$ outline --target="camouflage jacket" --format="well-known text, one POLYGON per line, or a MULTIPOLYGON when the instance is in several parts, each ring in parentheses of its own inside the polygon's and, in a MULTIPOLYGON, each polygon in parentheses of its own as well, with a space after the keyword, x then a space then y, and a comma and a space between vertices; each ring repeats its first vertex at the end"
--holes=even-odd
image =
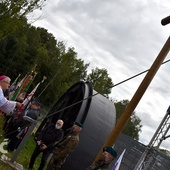
POLYGON ((77 133, 73 132, 69 134, 68 134, 65 139, 54 148, 53 153, 54 155, 58 155, 59 153, 61 159, 62 156, 63 157, 67 157, 74 151, 78 144, 79 140, 79 135, 77 133))
POLYGON ((110 168, 110 164, 107 164, 105 163, 101 160, 100 160, 96 162, 87 168, 85 169, 88 170, 109 170, 110 168))
POLYGON ((47 166, 47 170, 57 170, 61 169, 65 162, 68 156, 74 151, 78 144, 79 140, 79 135, 77 133, 73 132, 70 133, 65 137, 63 141, 58 144, 53 150, 53 154, 47 166))

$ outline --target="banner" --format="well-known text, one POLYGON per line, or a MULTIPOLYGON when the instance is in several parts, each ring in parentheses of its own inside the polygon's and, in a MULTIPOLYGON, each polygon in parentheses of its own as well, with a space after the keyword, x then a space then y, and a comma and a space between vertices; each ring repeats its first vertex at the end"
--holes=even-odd
POLYGON ((37 74, 36 70, 35 72, 36 65, 35 65, 30 74, 29 72, 29 75, 27 75, 17 84, 17 88, 15 92, 11 98, 11 100, 16 101, 16 100, 20 102, 24 102, 23 101, 25 98, 28 90, 35 77, 37 74))
POLYGON ((124 149, 124 150, 117 161, 116 162, 113 167, 112 170, 119 170, 119 168, 121 164, 121 162, 123 158, 124 152, 125 154, 126 149, 124 149))
POLYGON ((17 82, 19 78, 21 75, 22 74, 19 74, 12 84, 11 84, 9 89, 9 93, 11 93, 16 90, 17 84, 17 82))
POLYGON ((19 94, 20 88, 25 79, 27 75, 25 77, 18 82, 16 86, 14 91, 10 94, 10 100, 15 101, 17 97, 19 94))
POLYGON ((22 105, 20 109, 20 111, 24 110, 27 106, 31 100, 39 86, 39 85, 43 83, 46 78, 45 76, 44 76, 42 81, 37 84, 35 88, 30 92, 32 93, 29 93, 22 103, 22 105))
MULTIPOLYGON (((16 94, 17 96, 18 91, 24 80, 26 76, 23 78, 23 79, 18 82, 17 83, 14 89, 12 89, 14 90, 10 92, 9 95, 9 99, 14 101, 16 94)), ((18 81, 18 80, 17 79, 17 81, 18 81)))
POLYGON ((21 111, 22 110, 24 110, 31 100, 35 93, 40 84, 41 83, 38 83, 35 88, 31 91, 31 94, 30 92, 22 103, 21 111))

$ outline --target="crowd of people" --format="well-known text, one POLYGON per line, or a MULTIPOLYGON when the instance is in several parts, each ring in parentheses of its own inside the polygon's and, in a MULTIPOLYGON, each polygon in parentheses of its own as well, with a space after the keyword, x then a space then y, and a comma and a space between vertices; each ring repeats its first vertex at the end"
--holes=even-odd
MULTIPOLYGON (((76 121, 71 128, 67 129, 66 136, 62 128, 64 123, 62 119, 58 119, 55 124, 51 124, 43 129, 35 138, 36 144, 35 148, 31 156, 29 164, 29 170, 33 170, 34 164, 36 160, 40 153, 42 153, 42 158, 38 170, 43 170, 46 165, 47 170, 61 170, 63 167, 65 162, 68 157, 76 148, 79 142, 79 134, 83 128, 82 123, 76 121)), ((19 145, 21 141, 27 132, 31 122, 24 118, 27 116, 36 121, 40 115, 41 103, 36 99, 32 100, 28 106, 21 112, 19 111, 22 103, 15 101, 10 101, 4 92, 10 87, 10 78, 3 74, 0 78, 0 109, 4 114, 6 116, 11 113, 13 114, 8 117, 5 123, 3 128, 4 132, 4 137, 9 139, 7 149, 9 152, 13 152, 19 145)), ((103 148, 103 152, 100 159, 89 166, 86 170, 97 170, 102 169, 100 170, 108 169, 111 162, 116 158, 117 154, 115 150, 111 147, 107 146, 103 148)))

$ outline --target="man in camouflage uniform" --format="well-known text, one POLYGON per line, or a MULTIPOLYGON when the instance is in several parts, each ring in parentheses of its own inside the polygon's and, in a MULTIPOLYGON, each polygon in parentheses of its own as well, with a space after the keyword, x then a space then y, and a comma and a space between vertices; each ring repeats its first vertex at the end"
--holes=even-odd
POLYGON ((73 126, 70 130, 68 134, 63 141, 56 146, 53 150, 53 154, 47 166, 47 170, 58 170, 62 169, 63 166, 68 156, 74 151, 77 146, 79 142, 79 134, 83 127, 83 125, 79 122, 75 122, 73 126))
POLYGON ((117 152, 111 147, 107 146, 103 148, 103 152, 99 160, 95 162, 90 166, 85 170, 108 170, 110 169, 110 165, 113 160, 117 157, 117 152))

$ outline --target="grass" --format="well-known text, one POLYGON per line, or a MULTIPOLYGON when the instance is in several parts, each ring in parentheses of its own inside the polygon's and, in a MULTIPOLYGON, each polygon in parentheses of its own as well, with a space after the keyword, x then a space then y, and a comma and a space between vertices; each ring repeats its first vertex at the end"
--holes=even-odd
MULTIPOLYGON (((23 148, 19 154, 16 160, 17 163, 21 164, 24 168, 24 169, 28 169, 29 161, 33 151, 35 147, 35 142, 33 136, 31 135, 23 148)), ((2 161, 0 161, 0 170, 2 169, 5 170, 11 170, 13 169, 10 165, 6 164, 2 161)), ((3 130, 2 129, 4 122, 4 116, 2 115, 0 115, 0 134, 3 134, 3 130)), ((40 165, 41 156, 41 154, 36 160, 34 167, 34 169, 38 169, 39 163, 40 165)), ((14 152, 5 154, 7 157, 12 158, 15 151, 14 152)), ((0 137, 0 143, 4 140, 3 136, 1 139, 0 137)), ((2 154, 3 153, 0 153, 0 158, 2 154)))

